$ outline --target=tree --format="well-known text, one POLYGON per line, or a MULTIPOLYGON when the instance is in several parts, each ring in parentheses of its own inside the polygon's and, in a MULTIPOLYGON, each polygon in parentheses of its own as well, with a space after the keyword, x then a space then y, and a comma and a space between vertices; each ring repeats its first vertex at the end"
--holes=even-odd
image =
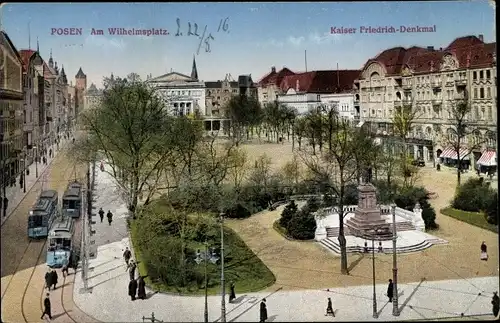
MULTIPOLYGON (((242 138, 243 134, 247 131, 248 127, 256 125, 260 120, 260 116, 262 113, 260 103, 255 98, 244 95, 238 95, 231 98, 227 103, 224 108, 226 115, 230 120, 231 135, 237 146, 242 138)), ((248 140, 248 133, 247 138, 248 140)))
POLYGON ((323 123, 321 111, 314 109, 310 111, 305 115, 305 133, 309 140, 309 142, 312 147, 312 153, 316 155, 316 147, 318 144, 320 152, 322 150, 323 142, 323 123))
POLYGON ((481 137, 477 135, 479 132, 479 127, 473 126, 473 121, 469 121, 468 117, 471 113, 472 109, 468 96, 468 92, 464 90, 463 98, 458 99, 453 102, 450 107, 449 113, 451 120, 452 127, 448 128, 448 132, 445 139, 448 145, 452 147, 457 157, 457 186, 461 185, 461 177, 462 163, 465 158, 470 155, 473 150, 480 148, 484 141, 481 137), (471 140, 467 140, 468 136, 471 140))
POLYGON ((301 178, 302 170, 302 166, 296 154, 295 153, 292 159, 292 160, 288 162, 283 166, 282 171, 283 177, 286 184, 290 186, 298 186, 299 183, 301 178))
POLYGON ((345 191, 346 185, 353 181, 356 175, 356 167, 355 156, 357 141, 359 137, 356 133, 360 129, 351 127, 350 122, 344 119, 337 118, 335 124, 335 131, 331 134, 332 138, 326 138, 329 143, 331 140, 331 148, 319 155, 312 154, 307 151, 303 151, 300 155, 304 163, 311 173, 315 182, 331 191, 336 198, 337 210, 339 217, 339 231, 338 236, 341 252, 341 270, 342 274, 348 274, 347 254, 346 243, 344 228, 344 218, 347 213, 344 210, 346 192, 345 191))
POLYGON ((294 122, 293 128, 294 130, 294 134, 297 138, 298 143, 299 147, 299 151, 302 147, 302 139, 306 136, 306 132, 307 124, 306 125, 307 119, 303 117, 297 117, 294 122))
POLYGON ((400 167, 403 178, 403 186, 406 187, 410 186, 410 179, 419 168, 412 167, 411 162, 408 157, 408 147, 407 142, 408 136, 413 127, 414 122, 418 117, 418 110, 413 108, 413 103, 404 102, 401 106, 396 108, 392 119, 394 135, 401 140, 401 144, 400 167))
POLYGON ((295 239, 302 240, 306 240, 313 239, 315 235, 316 225, 316 221, 314 216, 312 213, 305 210, 301 210, 295 214, 289 222, 287 231, 290 236, 295 239))
POLYGON ((246 151, 241 149, 235 149, 232 154, 230 158, 231 158, 231 163, 235 166, 229 170, 229 175, 232 180, 234 187, 238 190, 241 186, 242 182, 245 178, 248 171, 247 167, 248 165, 248 157, 246 151))
POLYGON ((288 226, 290 221, 296 214, 298 212, 298 208, 295 202, 292 200, 284 209, 281 214, 281 216, 279 220, 279 225, 283 228, 288 230, 288 226))
POLYGON ((154 183, 158 184, 159 173, 172 154, 172 140, 177 134, 170 131, 173 121, 167 114, 164 103, 157 94, 155 90, 143 83, 119 81, 111 86, 104 92, 100 108, 86 111, 82 115, 81 119, 83 124, 88 131, 88 136, 74 145, 72 153, 74 157, 87 161, 94 159, 96 153, 102 154, 108 160, 111 167, 111 174, 121 187, 127 200, 129 211, 135 212, 138 202, 138 197, 147 187, 149 196, 157 190, 154 183))

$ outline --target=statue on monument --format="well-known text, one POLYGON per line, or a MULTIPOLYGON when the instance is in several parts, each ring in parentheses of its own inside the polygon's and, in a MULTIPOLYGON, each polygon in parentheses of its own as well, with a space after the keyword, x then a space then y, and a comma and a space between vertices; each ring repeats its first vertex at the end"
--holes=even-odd
POLYGON ((363 184, 367 184, 372 183, 372 168, 370 167, 368 167, 364 169, 362 178, 363 182, 363 184))

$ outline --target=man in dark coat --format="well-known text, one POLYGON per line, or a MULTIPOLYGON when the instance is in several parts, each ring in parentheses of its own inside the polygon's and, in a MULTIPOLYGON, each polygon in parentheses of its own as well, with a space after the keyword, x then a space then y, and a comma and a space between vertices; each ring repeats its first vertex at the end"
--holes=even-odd
POLYGON ((493 314, 495 318, 498 316, 500 305, 500 299, 496 292, 494 292, 494 294, 492 298, 492 302, 491 302, 493 306, 493 314))
POLYGON ((136 264, 132 259, 129 264, 129 269, 128 267, 130 279, 133 280, 135 279, 136 264))
POLYGON ((46 272, 45 277, 46 288, 50 291, 51 286, 53 285, 52 281, 53 277, 52 274, 52 270, 51 272, 50 270, 46 272))
POLYGON ((261 300, 260 307, 260 322, 265 322, 267 319, 268 318, 267 313, 266 299, 265 298, 261 300))
POLYGON ((327 307, 326 311, 326 315, 324 316, 328 316, 330 315, 334 317, 335 317, 335 314, 333 310, 332 302, 330 297, 328 297, 327 307))
POLYGON ((51 304, 49 296, 49 292, 48 294, 47 292, 46 297, 44 300, 44 310, 42 314, 41 319, 44 319, 44 316, 47 314, 50 320, 52 319, 51 312, 51 304))
POLYGON ((56 286, 58 282, 58 275, 56 271, 54 270, 53 269, 51 273, 52 279, 51 283, 52 281, 53 288, 55 291, 56 287, 56 286))
POLYGON ((235 295, 235 287, 234 282, 231 282, 230 286, 230 290, 229 303, 230 303, 236 298, 235 295))
POLYGON ((393 302, 392 301, 394 294, 394 287, 392 279, 389 279, 389 283, 387 291, 387 297, 389 298, 389 302, 393 302))
POLYGON ((130 280, 128 288, 128 294, 131 298, 132 301, 135 301, 136 297, 137 290, 138 286, 137 282, 135 279, 131 279, 133 280, 130 280))
POLYGON ((70 262, 68 258, 65 258, 63 265, 62 270, 63 277, 67 277, 65 276, 69 275, 69 270, 70 262))
POLYGON ((108 210, 107 215, 107 217, 109 225, 111 225, 112 221, 113 214, 112 214, 110 210, 108 210))
POLYGON ((138 291, 137 295, 139 299, 143 300, 146 299, 145 282, 143 277, 141 276, 139 276, 138 281, 138 291))
POLYGON ((98 213, 100 217, 101 223, 103 222, 104 214, 105 213, 102 208, 103 207, 101 207, 98 212, 98 213))
POLYGON ((129 262, 130 260, 132 255, 131 252, 127 246, 123 254, 123 256, 127 266, 128 268, 129 262))

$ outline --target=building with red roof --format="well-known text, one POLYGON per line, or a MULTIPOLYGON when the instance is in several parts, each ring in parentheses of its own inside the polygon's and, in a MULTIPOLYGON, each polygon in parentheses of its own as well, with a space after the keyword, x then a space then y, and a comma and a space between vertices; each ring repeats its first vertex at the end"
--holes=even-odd
MULTIPOLYGON (((473 151, 470 157, 464 157, 473 165, 487 148, 496 147, 496 117, 497 112, 496 83, 496 43, 485 43, 482 35, 461 37, 454 40, 445 48, 423 47, 414 46, 409 48, 397 47, 385 50, 366 62, 355 85, 359 90, 361 120, 370 124, 371 128, 380 134, 391 134, 391 121, 395 110, 405 104, 410 104, 420 112, 410 135, 411 146, 410 153, 415 158, 422 158, 428 162, 438 157, 447 157, 441 154, 449 148, 446 137, 451 135, 453 128, 450 111, 457 99, 467 99, 473 110, 466 118, 471 128, 479 127, 467 141, 466 146, 473 151), (478 141, 483 143, 479 148, 478 141)), ((456 155, 449 158, 456 160, 456 155)))

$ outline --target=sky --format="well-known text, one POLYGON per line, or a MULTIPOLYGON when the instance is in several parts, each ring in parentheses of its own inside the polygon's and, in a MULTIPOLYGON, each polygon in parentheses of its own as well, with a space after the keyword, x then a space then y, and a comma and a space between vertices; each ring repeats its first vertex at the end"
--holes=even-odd
POLYGON ((242 74, 250 74, 255 82, 275 67, 279 69, 285 66, 296 72, 304 72, 307 55, 307 70, 349 69, 362 69, 366 61, 386 49, 398 46, 409 47, 414 45, 423 46, 446 47, 457 37, 482 34, 486 42, 496 42, 494 30, 494 10, 486 0, 473 1, 375 2, 281 3, 65 3, 58 4, 24 3, 1 4, 0 12, 1 27, 9 36, 18 50, 30 48, 36 49, 38 38, 40 53, 48 61, 51 52, 59 67, 64 66, 68 79, 72 81, 80 66, 87 76, 89 85, 94 82, 99 88, 105 75, 125 76, 133 71, 144 78, 150 73, 154 77, 173 71, 189 75, 194 55, 196 59, 199 78, 204 81, 222 80, 228 72, 235 79, 242 74), (435 32, 360 33, 361 26, 372 27, 435 26, 435 32), (162 35, 111 35, 109 28, 142 29, 158 29, 162 35), (58 35, 58 28, 81 28, 81 35, 58 35), (331 34, 331 27, 356 28, 356 32, 349 34, 331 34), (195 23, 198 27, 197 34, 188 36, 188 22, 192 25, 191 31, 195 33, 195 23), (205 46, 205 39, 211 34, 210 53, 205 46), (91 35, 93 31, 102 30, 102 35, 91 35), (178 31, 177 18, 181 26, 178 31))

